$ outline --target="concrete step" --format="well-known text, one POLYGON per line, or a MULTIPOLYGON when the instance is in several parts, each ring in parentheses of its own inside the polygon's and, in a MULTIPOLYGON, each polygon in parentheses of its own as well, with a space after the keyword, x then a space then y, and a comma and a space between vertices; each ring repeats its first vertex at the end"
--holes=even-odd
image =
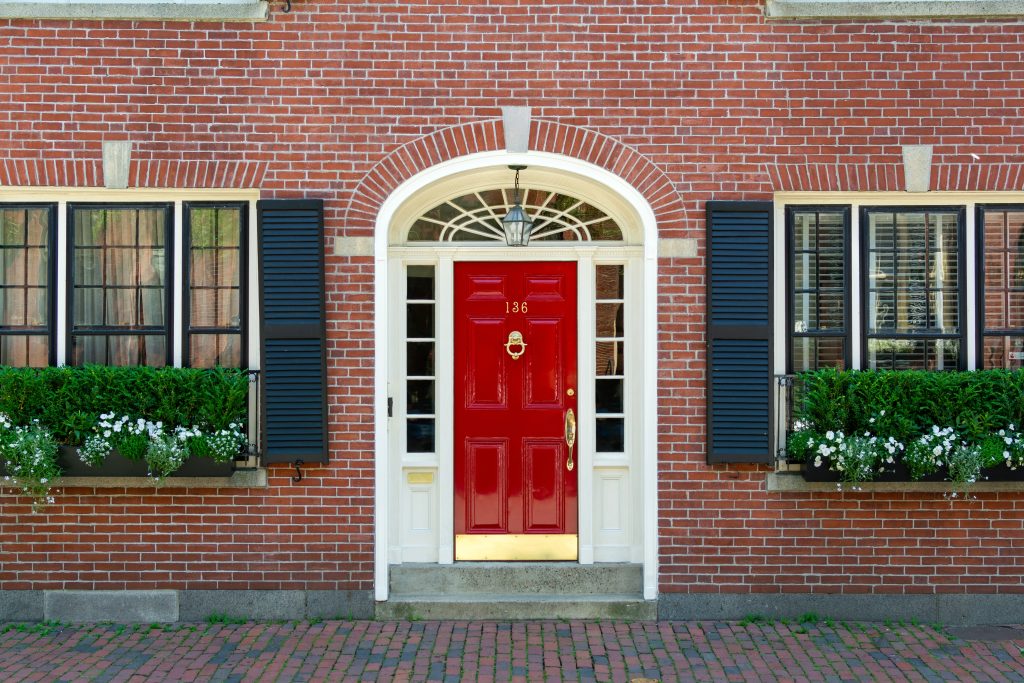
POLYGON ((456 596, 475 595, 510 595, 535 596, 539 594, 556 595, 565 597, 591 595, 597 596, 620 595, 642 596, 642 566, 637 564, 604 564, 586 565, 558 562, 526 563, 519 562, 474 562, 449 565, 425 564, 407 564, 392 566, 390 570, 390 591, 393 596, 418 595, 456 596))
POLYGON ((528 597, 521 594, 496 594, 484 596, 459 596, 415 595, 393 596, 389 601, 377 604, 375 618, 385 620, 547 620, 556 619, 653 620, 657 618, 656 603, 631 595, 583 595, 573 599, 561 594, 553 595, 534 594, 528 597))

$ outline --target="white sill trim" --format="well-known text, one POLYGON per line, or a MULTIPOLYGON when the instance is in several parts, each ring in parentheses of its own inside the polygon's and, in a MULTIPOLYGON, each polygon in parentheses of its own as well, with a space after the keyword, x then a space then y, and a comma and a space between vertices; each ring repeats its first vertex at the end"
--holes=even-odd
MULTIPOLYGON (((793 473, 768 473, 767 478, 767 492, 848 493, 950 493, 954 491, 954 484, 950 482, 868 482, 857 484, 859 491, 853 491, 853 484, 843 483, 841 490, 837 488, 837 482, 806 482, 801 474, 793 473)), ((967 487, 966 494, 1001 492, 1024 492, 1024 481, 981 481, 967 487)))
POLYGON ((264 1, 239 3, 94 3, 85 2, 37 3, 22 3, 0 2, 0 19, 132 20, 147 21, 230 22, 236 21, 245 22, 267 21, 268 16, 268 3, 264 1))
MULTIPOLYGON (((166 477, 159 487, 160 489, 183 488, 267 488, 267 469, 235 471, 228 477, 166 477)), ((55 486, 71 488, 157 488, 154 480, 148 477, 66 477, 58 480, 55 486)))
POLYGON ((893 19, 1024 17, 1024 0, 890 0, 886 1, 854 0, 766 0, 765 16, 770 19, 893 19))

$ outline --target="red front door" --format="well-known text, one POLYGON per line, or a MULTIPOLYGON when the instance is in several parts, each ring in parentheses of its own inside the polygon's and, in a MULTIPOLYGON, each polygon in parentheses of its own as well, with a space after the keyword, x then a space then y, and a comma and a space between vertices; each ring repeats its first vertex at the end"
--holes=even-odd
POLYGON ((455 559, 460 560, 531 560, 577 559, 577 497, 578 443, 574 443, 577 406, 577 279, 575 262, 489 263, 460 263, 454 265, 455 399, 455 559))

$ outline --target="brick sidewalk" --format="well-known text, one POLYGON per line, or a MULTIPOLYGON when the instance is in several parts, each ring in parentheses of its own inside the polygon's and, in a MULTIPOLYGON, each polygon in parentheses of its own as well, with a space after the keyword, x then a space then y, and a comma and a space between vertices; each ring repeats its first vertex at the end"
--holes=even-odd
POLYGON ((928 626, 818 622, 813 624, 710 622, 397 622, 327 621, 290 623, 123 625, 8 624, 0 627, 0 681, 18 681, 522 681, 754 681, 777 680, 842 681, 887 680, 932 681, 1024 681, 1024 630, 1009 632, 1013 639, 994 641, 964 640, 928 626))

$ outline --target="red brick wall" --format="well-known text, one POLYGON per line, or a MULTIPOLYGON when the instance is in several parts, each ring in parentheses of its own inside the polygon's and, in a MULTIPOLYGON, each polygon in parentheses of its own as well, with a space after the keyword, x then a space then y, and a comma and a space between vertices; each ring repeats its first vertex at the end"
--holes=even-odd
MULTIPOLYGON (((585 157, 623 174, 652 200, 665 237, 695 237, 703 249, 703 204, 708 199, 766 199, 774 189, 898 189, 902 144, 934 144, 935 189, 1022 189, 1024 32, 1016 22, 765 23, 758 0, 674 0, 670 2, 396 2, 297 4, 288 16, 275 9, 266 24, 17 21, 0 23, 0 183, 101 185, 100 141, 130 138, 134 144, 133 183, 171 186, 257 186, 269 197, 321 196, 328 201, 328 236, 370 236, 375 206, 400 182, 430 163, 474 151, 501 148, 500 106, 525 104, 534 108, 533 148, 585 157)), ((1021 496, 994 493, 954 504, 934 494, 766 494, 763 469, 704 465, 704 263, 700 258, 662 261, 660 279, 659 483, 662 591, 1010 592, 1022 590, 1021 496)), ((293 485, 288 468, 274 467, 266 490, 64 490, 50 513, 33 516, 24 500, 3 495, 1 582, 4 588, 371 588, 373 555, 372 260, 328 256, 332 461, 293 485)))

